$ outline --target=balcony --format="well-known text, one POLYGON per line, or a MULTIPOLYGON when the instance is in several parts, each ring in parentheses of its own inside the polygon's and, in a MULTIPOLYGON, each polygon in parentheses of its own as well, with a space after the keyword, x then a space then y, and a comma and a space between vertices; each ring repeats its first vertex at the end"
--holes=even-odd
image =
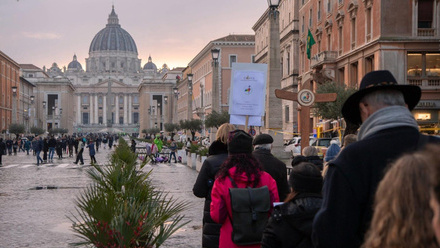
POLYGON ((338 54, 336 51, 324 51, 316 55, 311 58, 311 68, 315 68, 321 65, 329 63, 335 63, 337 58, 338 54))
POLYGON ((424 37, 428 37, 435 36, 435 29, 431 28, 418 28, 418 36, 424 37))
POLYGON ((422 78, 410 77, 412 78, 408 78, 408 84, 411 85, 415 85, 421 87, 421 88, 426 90, 429 89, 440 89, 440 79, 439 77, 433 78, 422 78))

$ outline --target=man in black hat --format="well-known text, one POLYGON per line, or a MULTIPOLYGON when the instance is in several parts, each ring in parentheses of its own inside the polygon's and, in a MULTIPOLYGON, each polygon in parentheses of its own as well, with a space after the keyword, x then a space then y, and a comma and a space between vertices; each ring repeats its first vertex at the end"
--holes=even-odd
POLYGON ((361 82, 359 91, 350 96, 343 105, 342 112, 345 121, 361 125, 358 134, 358 141, 343 149, 337 159, 330 162, 323 189, 323 205, 314 220, 312 237, 315 247, 360 247, 364 239, 364 235, 368 228, 373 212, 374 195, 378 184, 383 177, 386 166, 404 153, 419 149, 429 142, 436 142, 436 138, 420 135, 418 125, 410 111, 416 106, 421 96, 421 91, 418 86, 408 85, 398 85, 393 75, 388 71, 372 71, 365 75, 361 82))
POLYGON ((283 201, 289 192, 289 189, 287 181, 287 173, 286 164, 272 155, 271 151, 273 139, 269 134, 259 134, 254 138, 253 143, 254 149, 253 154, 262 165, 264 171, 271 175, 276 182, 280 201, 283 201))

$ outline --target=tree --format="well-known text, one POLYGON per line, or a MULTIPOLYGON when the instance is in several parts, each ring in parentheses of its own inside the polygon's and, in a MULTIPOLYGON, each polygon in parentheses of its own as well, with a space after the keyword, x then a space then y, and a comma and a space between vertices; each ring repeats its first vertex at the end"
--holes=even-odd
MULTIPOLYGON (((333 82, 323 84, 319 85, 316 91, 318 93, 336 93, 337 97, 336 101, 332 102, 325 102, 315 103, 313 111, 314 116, 319 116, 325 119, 335 120, 339 120, 342 116, 341 111, 343 105, 349 96, 356 92, 356 88, 346 86, 345 84, 340 84, 333 82)), ((344 136, 351 133, 355 133, 358 127, 358 126, 353 124, 346 121, 347 126, 345 131, 344 136)))
POLYGON ((30 132, 34 134, 36 135, 34 136, 37 136, 42 134, 46 131, 42 128, 41 128, 33 126, 32 128, 31 126, 30 132))
POLYGON ((194 140, 195 136, 195 132, 198 130, 202 129, 203 121, 199 119, 193 119, 189 120, 181 120, 180 123, 180 127, 185 130, 189 130, 191 132, 192 136, 192 140, 194 140))
POLYGON ((12 133, 16 135, 16 138, 18 138, 20 134, 25 132, 25 126, 22 124, 12 123, 11 125, 10 123, 9 129, 9 133, 12 133))
POLYGON ((147 129, 144 129, 140 132, 147 134, 147 129))
POLYGON ((212 112, 206 116, 205 123, 206 128, 209 128, 214 127, 218 129, 221 125, 225 123, 229 123, 230 117, 229 113, 225 111, 219 113, 215 111, 212 112))
POLYGON ((165 131, 169 132, 171 134, 171 138, 173 138, 176 132, 180 127, 179 128, 179 124, 171 123, 166 123, 164 124, 165 130, 165 131))

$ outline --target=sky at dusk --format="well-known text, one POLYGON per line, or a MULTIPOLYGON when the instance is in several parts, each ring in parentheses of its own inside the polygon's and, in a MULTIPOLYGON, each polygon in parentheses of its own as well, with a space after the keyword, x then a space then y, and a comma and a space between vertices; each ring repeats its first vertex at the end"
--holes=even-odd
POLYGON ((252 27, 261 16, 267 8, 267 0, 114 0, 0 0, 0 50, 20 64, 33 64, 41 68, 45 65, 48 69, 55 61, 60 68, 67 66, 75 53, 84 69, 91 41, 98 32, 105 27, 113 3, 121 26, 132 36, 136 43, 139 57, 142 61, 141 66, 146 63, 150 54, 154 63, 160 68, 165 62, 170 68, 179 67, 184 67, 212 40, 232 34, 254 34, 252 27))

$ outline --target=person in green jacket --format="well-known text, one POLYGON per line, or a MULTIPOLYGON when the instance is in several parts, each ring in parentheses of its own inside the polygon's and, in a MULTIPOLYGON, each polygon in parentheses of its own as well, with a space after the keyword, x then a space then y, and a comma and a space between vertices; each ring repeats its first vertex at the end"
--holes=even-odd
POLYGON ((157 152, 155 157, 159 157, 159 153, 160 153, 162 149, 163 143, 159 136, 160 135, 156 135, 156 137, 153 142, 154 142, 155 145, 156 143, 157 148, 157 152))

